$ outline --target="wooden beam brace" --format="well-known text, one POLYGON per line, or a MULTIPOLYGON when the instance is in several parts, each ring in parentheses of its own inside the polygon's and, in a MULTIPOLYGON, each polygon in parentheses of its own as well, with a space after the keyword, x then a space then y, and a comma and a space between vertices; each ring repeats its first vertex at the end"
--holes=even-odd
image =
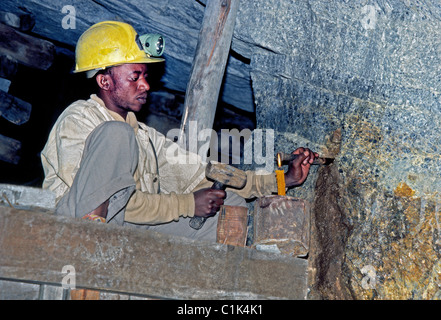
POLYGON ((2 23, 24 32, 31 31, 35 24, 35 18, 31 13, 18 9, 14 12, 0 11, 0 23, 2 23))
POLYGON ((15 124, 20 125, 28 121, 31 113, 32 106, 31 104, 13 96, 1 90, 0 91, 0 116, 2 116, 9 121, 15 124))
POLYGON ((17 60, 18 62, 31 67, 39 69, 46 70, 51 66, 54 59, 55 51, 55 47, 51 42, 28 35, 18 31, 11 27, 0 23, 0 34, 2 35, 0 38, 0 53, 8 55, 17 60))
POLYGON ((90 289, 175 299, 305 299, 307 292, 307 284, 308 264, 307 260, 245 248, 193 240, 157 233, 153 231, 93 222, 33 211, 19 210, 0 206, 0 278, 12 280, 61 285, 66 275, 63 267, 70 266, 75 270, 75 289, 90 289))
POLYGON ((2 54, 0 54, 0 77, 5 78, 11 80, 16 74, 18 69, 18 65, 17 61, 10 56, 2 54))
POLYGON ((43 211, 54 212, 56 207, 55 200, 55 193, 47 189, 18 185, 0 183, 0 205, 7 206, 17 209, 24 209, 28 210, 33 209, 37 209, 43 211))
POLYGON ((21 142, 17 140, 4 136, 0 134, 0 160, 3 161, 14 164, 18 164, 20 157, 18 153, 21 148, 21 142))
POLYGON ((224 74, 231 43, 237 11, 239 6, 239 0, 213 0, 207 2, 201 29, 200 30, 196 52, 193 62, 190 79, 187 87, 184 105, 184 112, 181 124, 181 129, 179 141, 182 146, 187 147, 188 142, 187 136, 188 134, 190 121, 196 121, 198 134, 202 129, 212 129, 221 85, 224 74))

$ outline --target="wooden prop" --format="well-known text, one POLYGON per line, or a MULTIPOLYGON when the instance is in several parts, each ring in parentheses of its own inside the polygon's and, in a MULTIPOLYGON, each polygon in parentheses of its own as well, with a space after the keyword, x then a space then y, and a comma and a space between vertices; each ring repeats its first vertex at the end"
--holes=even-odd
POLYGON ((269 251, 274 251, 296 257, 306 257, 309 251, 310 231, 310 207, 307 201, 287 196, 266 196, 256 200, 254 212, 254 238, 253 247, 260 250, 269 251))
POLYGON ((0 53, 11 56, 20 63, 32 67, 39 69, 46 70, 51 66, 55 55, 55 46, 49 41, 33 37, 18 31, 13 28, 3 24, 0 24, 0 34, 2 35, 0 38, 0 53))
POLYGON ((236 206, 222 206, 219 215, 217 229, 217 242, 223 244, 245 247, 246 243, 247 237, 247 232, 248 210, 246 207, 236 206))
POLYGON ((239 0, 212 0, 207 2, 199 35, 195 56, 192 65, 191 75, 186 92, 184 106, 184 112, 181 124, 181 129, 178 140, 181 146, 187 149, 188 141, 189 125, 191 121, 195 121, 198 133, 204 129, 212 129, 217 106, 219 94, 229 53, 236 18, 236 14, 239 6, 239 0))

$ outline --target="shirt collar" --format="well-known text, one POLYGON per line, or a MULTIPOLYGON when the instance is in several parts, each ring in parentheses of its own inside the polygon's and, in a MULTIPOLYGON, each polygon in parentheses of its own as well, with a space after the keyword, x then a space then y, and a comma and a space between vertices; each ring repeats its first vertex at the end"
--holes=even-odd
POLYGON ((133 112, 128 112, 127 116, 125 120, 117 113, 108 109, 105 105, 104 101, 95 94, 91 94, 91 99, 95 101, 100 105, 105 108, 110 115, 111 115, 114 120, 128 123, 135 131, 135 133, 137 133, 139 125, 136 116, 133 112))

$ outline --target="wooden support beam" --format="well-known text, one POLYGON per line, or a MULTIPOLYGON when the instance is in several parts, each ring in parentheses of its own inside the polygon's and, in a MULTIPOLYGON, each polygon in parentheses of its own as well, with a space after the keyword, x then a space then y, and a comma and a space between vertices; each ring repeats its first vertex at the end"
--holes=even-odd
POLYGON ((4 136, 0 134, 0 160, 3 161, 14 164, 18 164, 20 157, 18 153, 21 148, 21 142, 17 140, 4 136))
POLYGON ((2 78, 1 76, 0 79, 0 91, 8 92, 9 90, 9 89, 11 82, 10 80, 2 78))
POLYGON ((0 54, 0 77, 7 79, 12 79, 15 75, 16 74, 18 69, 18 65, 17 61, 10 56, 8 55, 0 54))
POLYGON ((72 276, 73 271, 63 271, 66 266, 74 270, 76 289, 88 289, 171 299, 305 299, 307 294, 308 260, 283 255, 257 251, 253 249, 192 240, 141 229, 92 222, 33 211, 19 210, 0 206, 0 279, 38 283, 46 283, 61 286, 67 274, 72 276))
POLYGON ((181 124, 181 130, 179 139, 179 143, 183 146, 188 149, 188 137, 190 121, 196 121, 198 134, 203 129, 211 129, 213 125, 221 85, 230 48, 237 12, 239 5, 239 0, 213 0, 207 2, 201 29, 200 30, 196 52, 193 62, 190 79, 187 87, 184 105, 184 112, 181 124))
POLYGON ((24 32, 31 31, 35 24, 35 17, 31 13, 18 9, 14 12, 10 12, 0 11, 0 23, 7 25, 24 32))
POLYGON ((0 205, 12 207, 16 209, 24 209, 28 210, 33 209, 37 209, 43 211, 54 212, 56 207, 55 200, 55 193, 47 189, 25 186, 9 184, 4 184, 0 183, 0 205))
POLYGON ((46 70, 51 66, 54 59, 55 51, 55 47, 51 42, 28 35, 18 31, 11 27, 0 23, 0 34, 2 35, 0 38, 0 53, 8 55, 17 60, 18 62, 31 67, 39 69, 46 70))
POLYGON ((20 125, 28 121, 31 113, 32 106, 31 104, 13 96, 1 90, 0 91, 0 115, 9 121, 15 124, 20 125))

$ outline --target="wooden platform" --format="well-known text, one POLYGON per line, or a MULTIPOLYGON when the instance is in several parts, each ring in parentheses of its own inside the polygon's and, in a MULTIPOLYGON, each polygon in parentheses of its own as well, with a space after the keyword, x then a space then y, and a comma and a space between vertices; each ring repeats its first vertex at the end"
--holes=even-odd
POLYGON ((276 253, 264 252, 255 249, 212 243, 198 242, 188 239, 160 234, 156 232, 96 223, 56 216, 47 209, 38 209, 26 210, 13 208, 2 203, 0 207, 0 299, 69 299, 72 285, 77 289, 86 288, 98 291, 101 298, 105 299, 114 296, 129 298, 188 299, 305 299, 307 295, 307 260, 276 253))

